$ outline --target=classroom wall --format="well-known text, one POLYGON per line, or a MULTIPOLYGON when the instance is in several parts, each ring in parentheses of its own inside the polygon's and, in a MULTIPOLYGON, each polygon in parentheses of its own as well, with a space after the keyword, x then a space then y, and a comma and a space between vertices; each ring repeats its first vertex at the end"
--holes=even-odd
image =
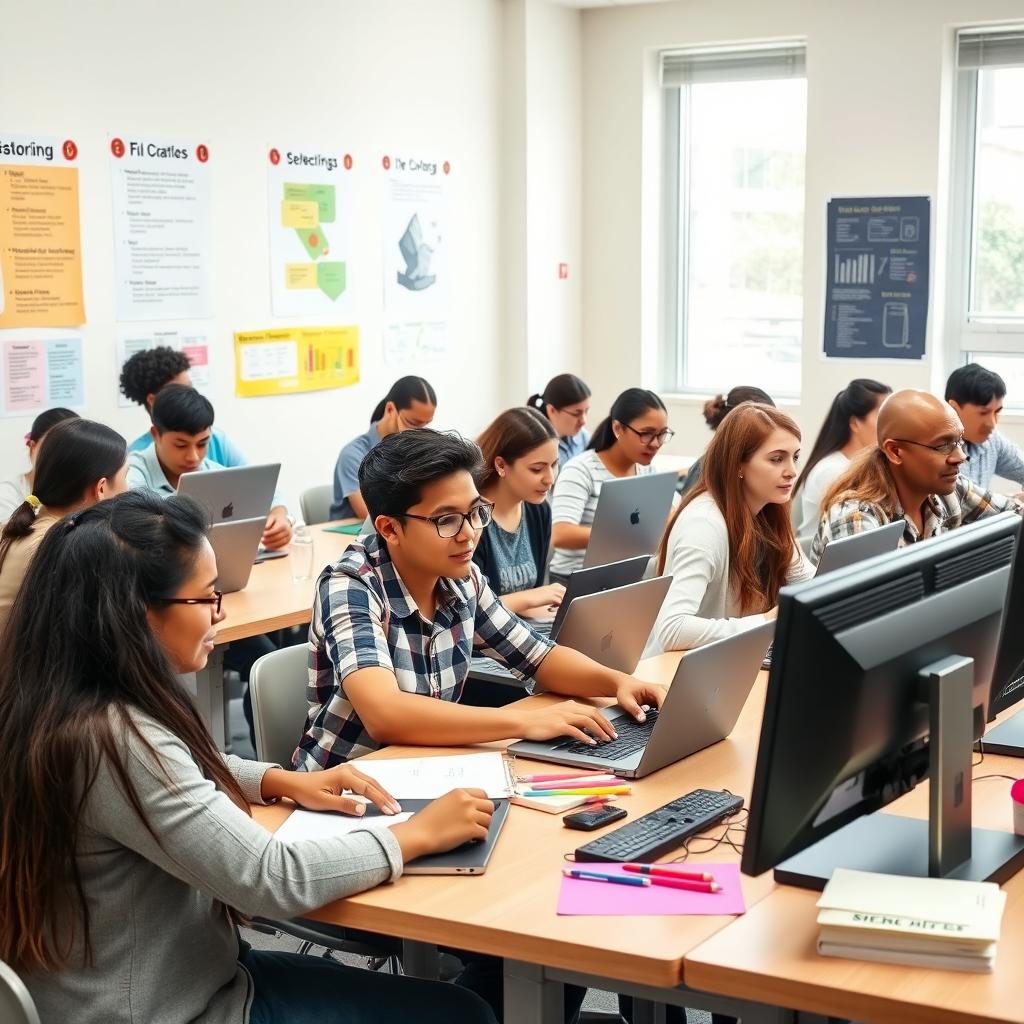
MULTIPOLYGON (((2 36, 8 42, 0 68, 4 131, 72 135, 80 147, 81 221, 88 323, 85 329, 86 413, 134 437, 148 425, 142 411, 117 407, 109 133, 197 137, 211 146, 216 318, 209 322, 217 419, 254 460, 282 461, 282 484, 295 509, 300 488, 329 480, 339 445, 366 427, 370 411, 395 377, 405 372, 423 373, 439 392, 438 424, 473 432, 484 425, 503 398, 501 300, 504 278, 501 243, 502 6, 500 0, 344 0, 176 2, 44 0, 4 6, 2 36), (271 138, 299 146, 338 141, 355 155, 358 177, 351 279, 361 337, 362 380, 349 389, 261 399, 234 398, 232 332, 281 324, 270 315, 266 153, 271 138), (452 251, 451 354, 445 361, 413 367, 385 366, 382 359, 380 155, 398 147, 427 151, 453 163, 449 229, 452 251)), ((23 467, 22 439, 30 419, 0 419, 0 473, 7 477, 23 467)))
MULTIPOLYGON (((595 391, 595 405, 604 409, 627 384, 661 385, 657 369, 661 307, 659 294, 661 121, 656 52, 662 48, 798 37, 807 40, 808 109, 806 163, 804 339, 801 400, 791 408, 810 444, 835 393, 855 376, 876 377, 896 387, 941 388, 949 368, 943 356, 945 278, 953 34, 955 26, 1022 17, 1021 0, 866 0, 854 6, 811 0, 690 1, 592 9, 583 12, 583 248, 588 260, 582 291, 585 376, 595 391), (824 300, 825 206, 831 195, 930 194, 933 198, 933 276, 926 358, 922 362, 826 360, 820 355, 824 300)), ((669 401, 675 452, 697 454, 711 437, 699 411, 704 397, 669 401)), ((1024 418, 1005 417, 1004 430, 1024 443, 1024 418)), ((722 389, 751 381, 739 365, 722 389)))

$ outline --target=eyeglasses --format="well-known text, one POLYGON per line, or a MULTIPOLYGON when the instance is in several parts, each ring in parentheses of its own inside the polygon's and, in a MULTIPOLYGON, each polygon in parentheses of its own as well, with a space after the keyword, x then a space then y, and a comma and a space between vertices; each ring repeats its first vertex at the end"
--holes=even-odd
POLYGON ((966 455, 966 444, 963 434, 958 439, 946 442, 936 445, 931 445, 909 439, 894 438, 891 440, 905 444, 911 444, 929 449, 937 453, 947 456, 951 454, 955 449, 959 449, 966 455))
POLYGON ((584 420, 590 409, 575 410, 566 408, 557 408, 556 411, 560 412, 572 418, 578 422, 584 420))
POLYGON ((464 523, 468 522, 472 529, 479 531, 487 527, 492 521, 493 504, 485 502, 473 506, 468 513, 448 513, 438 516, 423 516, 406 513, 394 516, 394 518, 409 518, 431 523, 435 526, 439 537, 443 539, 451 539, 461 533, 464 523))
POLYGON ((161 602, 167 604, 198 605, 209 605, 214 606, 214 614, 219 614, 221 610, 223 592, 215 589, 213 596, 200 598, 159 598, 161 602))
POLYGON ((675 432, 667 428, 661 431, 646 430, 644 431, 637 430, 628 424, 622 424, 625 426, 639 437, 645 446, 651 446, 656 440, 659 445, 663 445, 675 436, 675 432))

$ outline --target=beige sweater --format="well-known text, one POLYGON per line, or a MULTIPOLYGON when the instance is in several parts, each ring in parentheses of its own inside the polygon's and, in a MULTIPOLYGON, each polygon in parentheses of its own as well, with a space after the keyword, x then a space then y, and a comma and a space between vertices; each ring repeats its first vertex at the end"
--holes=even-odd
POLYGON ((51 526, 58 521, 55 517, 42 510, 37 517, 30 534, 13 542, 6 555, 0 568, 0 634, 4 632, 11 609, 36 549, 51 526))

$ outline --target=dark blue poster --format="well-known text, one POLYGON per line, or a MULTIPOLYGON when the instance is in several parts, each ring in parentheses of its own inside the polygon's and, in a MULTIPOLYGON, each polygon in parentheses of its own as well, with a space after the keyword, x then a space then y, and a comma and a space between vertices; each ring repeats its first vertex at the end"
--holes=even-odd
POLYGON ((827 208, 827 287, 824 338, 824 351, 827 357, 920 359, 924 356, 929 286, 930 199, 924 196, 882 198, 831 199, 827 208))

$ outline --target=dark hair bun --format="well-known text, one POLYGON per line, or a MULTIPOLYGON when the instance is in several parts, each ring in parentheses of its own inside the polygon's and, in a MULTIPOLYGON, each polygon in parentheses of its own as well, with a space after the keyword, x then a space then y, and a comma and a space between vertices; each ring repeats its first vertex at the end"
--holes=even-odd
POLYGON ((717 429, 729 409, 725 396, 720 393, 713 398, 704 403, 703 409, 703 413, 705 420, 709 427, 713 430, 717 429))

